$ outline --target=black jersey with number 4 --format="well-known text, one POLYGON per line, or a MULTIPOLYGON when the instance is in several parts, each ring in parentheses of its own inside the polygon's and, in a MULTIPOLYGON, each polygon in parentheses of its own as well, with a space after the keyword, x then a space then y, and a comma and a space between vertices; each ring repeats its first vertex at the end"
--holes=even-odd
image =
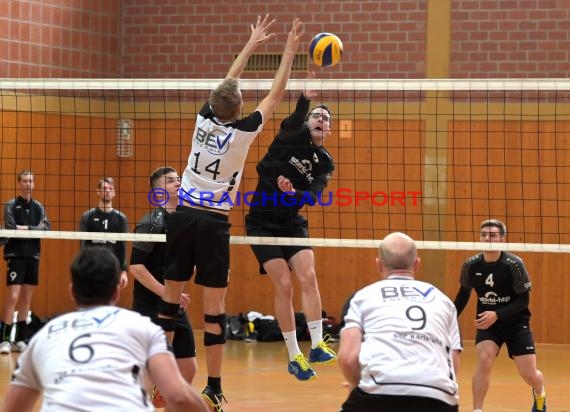
MULTIPOLYGON (((531 288, 531 283, 523 262, 521 258, 508 252, 501 252, 500 258, 494 262, 485 262, 482 253, 467 259, 462 266, 460 281, 462 287, 470 290, 475 289, 478 298, 477 307, 477 314, 486 311, 497 311, 513 303, 523 295, 528 293, 531 288)), ((521 311, 509 317, 509 323, 515 321, 529 319, 531 315, 527 305, 521 311)))

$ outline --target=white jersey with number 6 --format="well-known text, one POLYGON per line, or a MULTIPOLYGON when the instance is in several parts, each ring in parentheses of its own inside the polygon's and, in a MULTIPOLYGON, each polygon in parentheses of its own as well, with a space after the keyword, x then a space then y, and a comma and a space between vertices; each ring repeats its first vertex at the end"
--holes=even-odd
POLYGON ((458 386, 454 374, 451 350, 461 350, 461 345, 456 312, 454 305, 449 298, 431 284, 406 277, 391 276, 387 279, 372 284, 355 293, 350 302, 349 309, 345 318, 345 328, 359 327, 363 332, 363 339, 359 359, 361 366, 360 389, 370 394, 422 396, 441 400, 451 405, 458 405, 458 386))
POLYGON ((32 339, 27 349, 20 357, 13 376, 13 384, 31 388, 43 392, 42 412, 53 411, 153 411, 154 408, 143 390, 143 376, 148 358, 160 353, 168 353, 164 332, 148 318, 128 310, 112 306, 100 306, 89 309, 81 310, 60 316, 47 323, 32 339))

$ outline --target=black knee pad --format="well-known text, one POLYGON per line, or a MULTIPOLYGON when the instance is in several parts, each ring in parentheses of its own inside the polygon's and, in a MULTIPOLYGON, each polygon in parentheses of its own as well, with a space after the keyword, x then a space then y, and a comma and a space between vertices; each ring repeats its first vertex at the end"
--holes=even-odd
POLYGON ((176 304, 161 300, 158 307, 158 314, 163 316, 167 318, 171 318, 173 319, 177 317, 180 306, 177 302, 176 304))
POLYGON ((225 344, 226 340, 225 338, 226 318, 226 313, 216 315, 204 315, 204 319, 206 323, 217 324, 221 327, 221 334, 215 334, 208 332, 204 332, 204 346, 211 346, 219 344, 225 344))
POLYGON ((153 321, 162 328, 166 333, 175 331, 175 324, 176 320, 171 318, 157 318, 153 321))

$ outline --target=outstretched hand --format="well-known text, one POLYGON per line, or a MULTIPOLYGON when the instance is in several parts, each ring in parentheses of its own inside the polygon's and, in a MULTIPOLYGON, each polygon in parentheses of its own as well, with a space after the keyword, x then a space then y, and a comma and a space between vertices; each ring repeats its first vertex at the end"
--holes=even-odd
POLYGON ((289 51, 295 53, 298 48, 300 39, 304 33, 302 29, 303 22, 298 18, 294 18, 291 30, 289 33, 285 49, 285 51, 289 51))
POLYGON ((226 78, 234 77, 239 79, 247 63, 249 58, 253 53, 257 47, 259 45, 274 37, 275 33, 267 33, 268 29, 272 26, 275 21, 274 19, 270 19, 268 14, 266 14, 262 21, 260 16, 257 17, 256 25, 250 25, 251 33, 249 40, 233 62, 226 76, 226 78))
POLYGON ((256 46, 263 43, 272 38, 275 37, 275 33, 267 33, 268 29, 272 26, 276 19, 270 19, 268 14, 266 14, 262 21, 260 16, 257 17, 257 21, 255 25, 251 24, 251 34, 249 42, 255 44, 256 46))

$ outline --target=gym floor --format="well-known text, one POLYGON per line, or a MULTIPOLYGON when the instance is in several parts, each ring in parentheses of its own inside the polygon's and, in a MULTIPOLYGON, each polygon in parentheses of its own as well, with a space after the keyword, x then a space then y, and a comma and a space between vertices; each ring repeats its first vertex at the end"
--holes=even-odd
MULTIPOLYGON (((226 346, 223 373, 223 389, 228 402, 224 407, 225 412, 239 411, 258 412, 266 411, 285 412, 308 410, 337 411, 348 393, 341 385, 343 379, 337 364, 316 366, 317 379, 307 382, 299 382, 287 373, 287 354, 283 342, 260 343, 254 342, 228 341, 226 346)), ((485 411, 494 412, 518 412, 531 410, 532 405, 531 390, 518 375, 514 364, 502 349, 493 370, 490 387, 485 401, 485 411)), ((537 345, 537 356, 539 369, 544 373, 546 385, 548 410, 552 412, 570 412, 570 345, 537 345)), ((475 368, 476 360, 473 342, 467 341, 461 359, 459 379, 460 389, 460 412, 471 412, 471 376, 475 368)), ((0 356, 0 401, 4 396, 17 355, 13 353, 11 356, 4 355, 0 356)), ((193 385, 198 391, 202 389, 206 382, 205 364, 201 331, 197 331, 198 353, 198 372, 193 385)), ((308 352, 308 342, 300 342, 301 348, 308 352)))

